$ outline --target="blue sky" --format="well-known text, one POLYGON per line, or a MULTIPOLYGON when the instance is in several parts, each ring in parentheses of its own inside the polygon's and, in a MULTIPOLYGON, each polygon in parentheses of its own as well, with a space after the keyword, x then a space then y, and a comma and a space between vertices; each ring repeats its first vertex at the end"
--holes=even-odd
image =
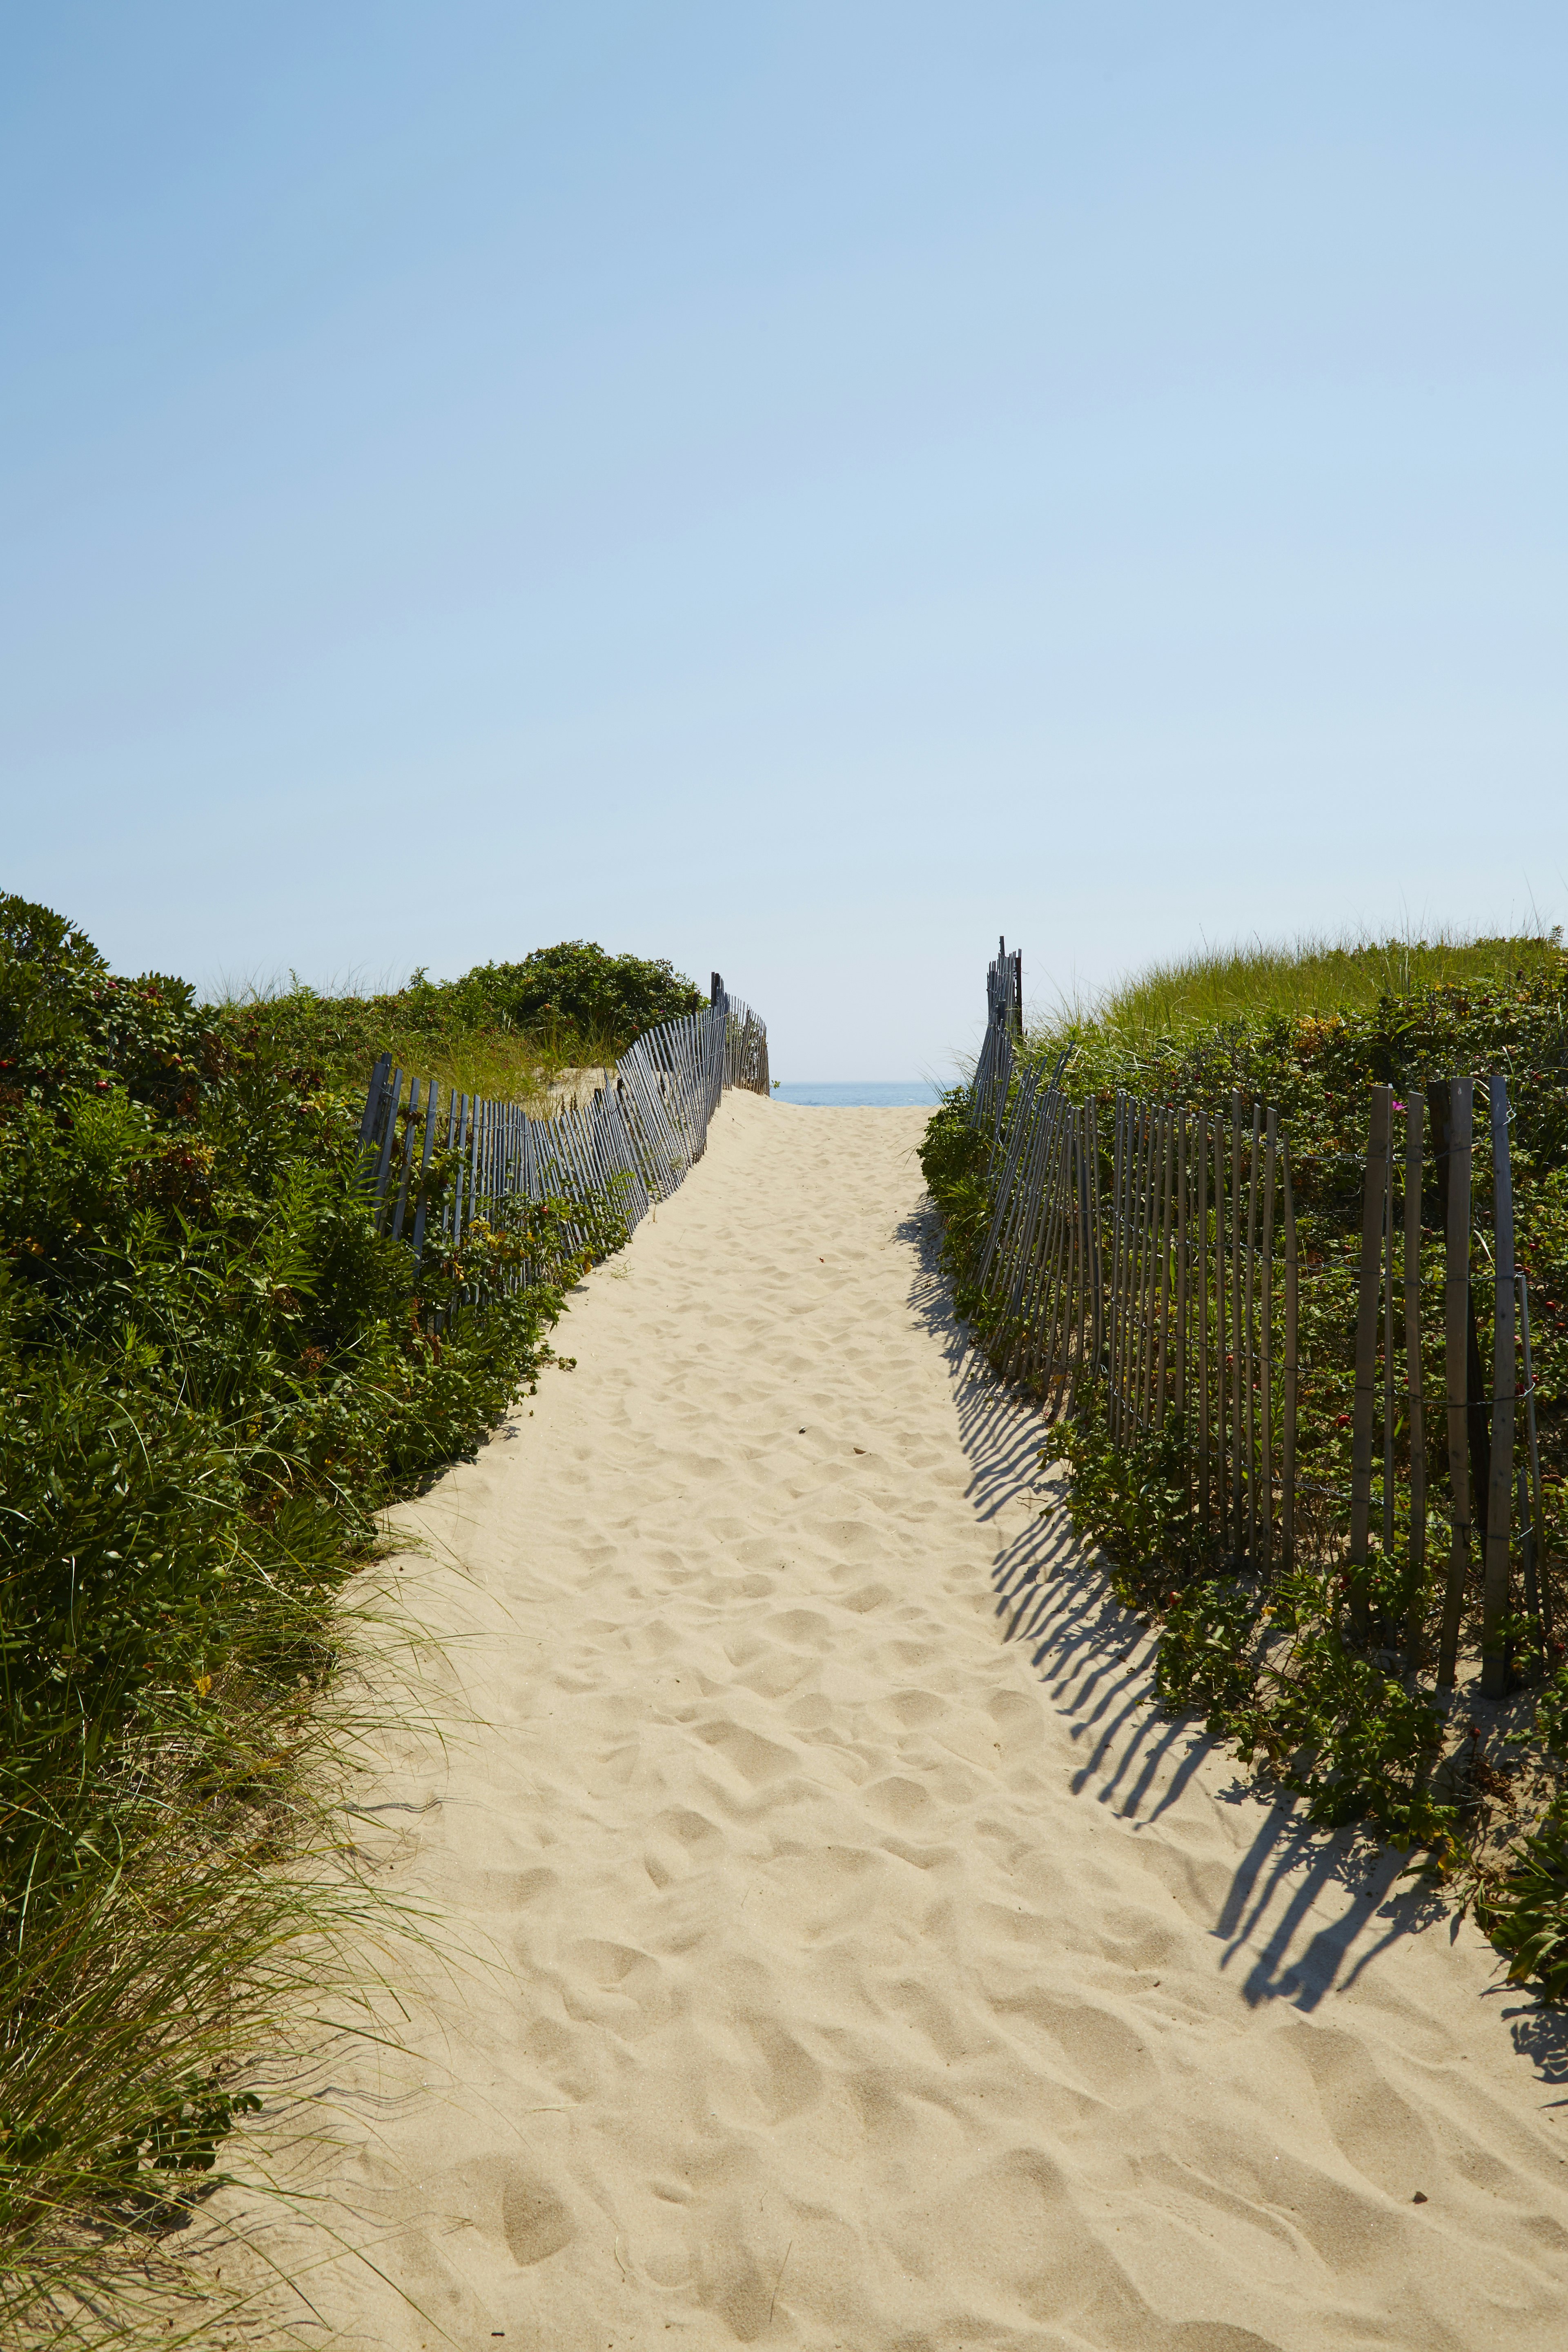
POLYGON ((74 5, 0 18, 0 740, 5 886, 69 911, 122 969, 376 982, 584 936, 724 974, 766 1014, 785 1077, 901 1077, 941 1069, 972 1039, 997 933, 1023 947, 1030 993, 1087 988, 1206 937, 1555 920, 1568 913, 1568 11, 1440 0, 1157 5, 74 5))

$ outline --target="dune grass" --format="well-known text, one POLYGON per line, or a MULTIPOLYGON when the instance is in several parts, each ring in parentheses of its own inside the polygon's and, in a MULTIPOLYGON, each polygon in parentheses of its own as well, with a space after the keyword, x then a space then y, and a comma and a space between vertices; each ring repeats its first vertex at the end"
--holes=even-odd
POLYGON ((443 1089, 520 1103, 542 1115, 557 1083, 582 1068, 613 1065, 626 1042, 613 1025, 548 1014, 518 1028, 500 1019, 467 1020, 442 999, 424 1007, 410 990, 373 996, 324 996, 297 986, 284 991, 234 992, 208 1009, 217 1026, 233 1034, 254 1034, 265 1039, 269 1050, 313 1063, 327 1076, 347 1087, 363 1087, 382 1053, 411 1075, 435 1079, 443 1089))
POLYGON ((1089 1034, 1135 1050, 1159 1040, 1273 1015, 1329 1017, 1369 1011, 1383 1000, 1407 1001, 1432 988, 1485 987, 1518 975, 1542 977, 1561 971, 1567 961, 1558 929, 1549 933, 1517 937, 1466 937, 1452 933, 1429 939, 1305 938, 1288 943, 1244 942, 1150 964, 1091 998, 1064 1003, 1032 1025, 1031 1034, 1041 1045, 1076 1043, 1089 1034))
POLYGON ((401 988, 323 993, 290 977, 288 987, 254 984, 230 990, 206 1010, 217 1029, 260 1043, 274 1055, 316 1067, 337 1085, 363 1087, 378 1055, 388 1052, 404 1070, 455 1090, 543 1108, 552 1084, 573 1071, 608 1066, 644 1030, 693 1010, 704 1000, 692 982, 665 961, 606 953, 593 942, 565 942, 513 964, 479 966, 455 982, 433 982, 419 971, 401 988))
MULTIPOLYGON (((357 1750, 391 1711, 372 1714, 355 1668, 359 1642, 338 1617, 316 1681, 279 1685, 237 1656, 214 1685, 221 1738, 152 1732, 129 1741, 114 1772, 85 1786, 69 1823, 80 1849, 7 1953, 0 2055, 0 2108, 26 2121, 7 2130, 0 2176, 0 2342, 54 2347, 229 2343, 266 2265, 226 2287, 221 2267, 182 2259, 183 2234, 205 2194, 221 2182, 227 2141, 293 2089, 328 2037, 350 2031, 400 1941, 427 1936, 427 1924, 365 1876, 356 1852, 351 1793, 357 1750)), ((281 1607, 273 1633, 298 1640, 298 1608, 281 1607)), ((383 1640, 377 1664, 384 1685, 390 1649, 383 1640)), ((278 2135, 271 2115, 263 2119, 264 2146, 278 2135)))

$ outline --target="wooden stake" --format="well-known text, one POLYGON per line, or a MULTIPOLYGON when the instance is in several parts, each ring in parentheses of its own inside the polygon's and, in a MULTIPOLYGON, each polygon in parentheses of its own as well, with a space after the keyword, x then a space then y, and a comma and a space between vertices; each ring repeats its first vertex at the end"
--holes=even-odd
POLYGON ((1171 1284, 1171 1251, 1174 1180, 1174 1149, 1173 1115, 1168 1108, 1159 1114, 1162 1203, 1158 1293, 1157 1362, 1153 1414, 1155 1428, 1163 1427, 1166 1409, 1170 1364, 1171 1284))
POLYGON ((1517 1388, 1515 1309, 1514 1229, 1506 1079, 1496 1074, 1489 1081, 1491 1140, 1493 1156, 1495 1281, 1491 1436, 1483 1607, 1482 1696, 1494 1700, 1505 1696, 1509 1676, 1508 1646, 1503 1630, 1510 1598, 1510 1548, 1517 1388))
POLYGON ((1522 1271, 1519 1275, 1525 1387, 1526 1424, 1531 1486, 1532 1551, 1539 1580, 1539 1619, 1542 1639, 1549 1639, 1553 1630, 1548 1561, 1540 1540, 1543 1524, 1530 1321, 1528 1278, 1522 1271))
POLYGON ((1234 1093, 1231 1108, 1231 1244, 1229 1269, 1231 1363, 1231 1496, 1234 1557, 1238 1564, 1246 1548, 1246 1528, 1243 1455, 1246 1423, 1242 1397, 1243 1328, 1242 1213, 1241 1096, 1234 1093))
POLYGON ((1100 1191, 1097 1110, 1092 1099, 1085 1109, 1088 1160, 1089 1239, 1090 1264, 1092 1312, 1091 1379, 1097 1381, 1101 1377, 1104 1333, 1103 1251, 1100 1214, 1100 1191))
POLYGON ((1258 1459, 1257 1429, 1258 1339, 1256 1317, 1256 1286, 1260 1126, 1260 1106, 1255 1101, 1252 1118, 1248 1181, 1248 1201, 1246 1234, 1244 1344, 1246 1361, 1245 1398, 1247 1450, 1247 1555, 1250 1567, 1258 1563, 1258 1459))
POLYGON ((1209 1352, 1209 1260, 1206 1162, 1208 1138, 1206 1115, 1200 1111, 1196 1116, 1194 1156, 1196 1314, 1195 1334, 1198 1373, 1199 1513, 1201 1528, 1206 1538, 1211 1523, 1211 1455, 1209 1352))
POLYGON ((1404 1221, 1404 1302, 1410 1464, 1409 1579, 1412 1594, 1407 1647, 1413 1672, 1416 1663, 1415 1637, 1421 1620, 1421 1600, 1425 1580, 1426 1528, 1426 1454, 1420 1315, 1420 1274, 1424 1092, 1412 1089, 1406 1102, 1404 1221))
POLYGON ((1370 1629, 1370 1608, 1367 1584, 1373 1445, 1376 1400, 1375 1374, 1381 1263, 1388 1180, 1391 1087, 1378 1085, 1372 1089, 1371 1121, 1363 1185, 1363 1229, 1359 1275, 1354 1381, 1350 1556, 1350 1626, 1352 1640, 1365 1642, 1370 1629))
POLYGON ((1225 1201, 1222 1121, 1216 1117, 1212 1129, 1215 1186, 1215 1361, 1214 1399, 1215 1442, 1215 1521, 1222 1549, 1227 1549, 1229 1537, 1228 1496, 1229 1488, 1226 1426, 1227 1384, 1226 1377, 1226 1275, 1225 1201))
POLYGON ((1392 1177, 1392 1123, 1391 1119, 1389 1182, 1384 1194, 1384 1320, 1383 1341, 1384 1380, 1382 1519, 1384 1559, 1392 1559, 1394 1537, 1394 1455, 1396 1412, 1394 1376, 1394 1204, 1392 1177))
POLYGON ((1143 1252, 1140 1308, 1142 1328, 1140 1360, 1140 1424, 1146 1433, 1153 1427, 1153 1374, 1157 1336, 1158 1269, 1156 1262, 1160 1212, 1160 1113, 1146 1107, 1144 1112, 1145 1150, 1142 1226, 1143 1252))
POLYGON ((1116 1095, 1111 1193, 1110 1275, 1108 1302, 1107 1353, 1108 1362, 1108 1423, 1111 1437, 1120 1443, 1121 1427, 1119 1393, 1120 1362, 1120 1313, 1122 1255, 1122 1216, 1121 1212, 1125 1129, 1125 1097, 1116 1095))
POLYGON ((1191 1154, 1187 1111, 1184 1107, 1177 1114, 1175 1149, 1177 1166, 1177 1222, 1176 1254, 1177 1275, 1176 1341, 1173 1402, 1185 1423, 1188 1378, 1191 1154))
POLYGON ((1285 1350, 1281 1473, 1282 1497, 1281 1518, 1282 1568, 1288 1575, 1295 1567, 1295 1487, 1298 1380, 1298 1252, 1296 1224, 1288 1147, 1281 1142, 1281 1165, 1285 1228, 1285 1350))
POLYGON ((1467 1402, 1472 1138, 1472 1079, 1456 1077, 1447 1088, 1448 1108, 1445 1139, 1447 1212, 1445 1290, 1447 1445, 1450 1494, 1451 1540, 1440 1637, 1438 1683, 1443 1689, 1455 1687, 1458 1638, 1469 1557, 1470 1506, 1468 1453, 1467 1402))
POLYGON ((1266 1577, 1271 1572, 1273 1561, 1274 1493, 1273 1262, 1277 1176, 1279 1158, 1278 1113, 1272 1107, 1267 1113, 1264 1230, 1261 1265, 1261 1321, 1262 1341, 1261 1394, 1262 1412, 1261 1518, 1261 1569, 1266 1577))

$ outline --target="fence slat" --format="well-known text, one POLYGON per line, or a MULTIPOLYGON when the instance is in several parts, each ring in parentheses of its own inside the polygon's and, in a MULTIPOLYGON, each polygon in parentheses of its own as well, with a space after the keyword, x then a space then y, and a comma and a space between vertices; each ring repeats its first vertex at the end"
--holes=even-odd
POLYGON ((1231 1530, 1226 1429, 1228 1386, 1226 1375, 1226 1319, 1225 1223, 1224 1151, 1222 1121, 1217 1117, 1211 1122, 1215 1188, 1215 1396, 1216 1522, 1222 1550, 1229 1549, 1231 1530))
POLYGON ((1352 1639, 1364 1643, 1369 1632, 1368 1568, 1373 1445, 1376 1402, 1375 1377, 1384 1215, 1388 1184, 1391 1087, 1373 1087, 1371 1124, 1364 1171, 1354 1371, 1350 1552, 1350 1627, 1352 1639))
POLYGON ((1261 1350, 1261 1538, 1259 1566, 1266 1578, 1272 1573, 1274 1547, 1274 1367, 1273 1345, 1275 1210, 1279 1156, 1278 1111, 1270 1107, 1267 1113, 1264 1145, 1265 1178, 1262 1253, 1260 1280, 1261 1350))
POLYGON ((391 1054, 383 1054, 375 1064, 368 1088, 365 1109, 362 1117, 358 1140, 363 1151, 374 1145, 378 1130, 384 1095, 392 1068, 391 1054))
POLYGON ((397 1117, 404 1075, 401 1069, 394 1069, 385 1096, 385 1129, 374 1172, 374 1197, 379 1216, 387 1186, 392 1154, 395 1139, 397 1117))
POLYGON ((1441 1688, 1453 1688, 1456 1683, 1458 1638, 1469 1558, 1470 1512, 1468 1436, 1468 1320, 1472 1160, 1472 1079, 1457 1077, 1447 1086, 1444 1163, 1446 1174, 1446 1377, 1451 1541, 1440 1634, 1438 1680, 1441 1688))
POLYGON ((1053 1420, 1061 1408, 1068 1371, 1067 1350, 1068 1346, 1068 1312, 1069 1307, 1072 1258, 1071 1173, 1070 1133, 1065 1100, 1058 1119, 1054 1149, 1052 1231, 1047 1263, 1047 1286, 1051 1293, 1048 1317, 1043 1318, 1047 1405, 1053 1420))
POLYGON ((1177 1163, 1177 1219, 1176 1249, 1177 1279, 1176 1326, 1177 1339, 1174 1368, 1174 1402, 1184 1422, 1187 1408, 1189 1318, 1190 1197, 1190 1143, 1187 1111, 1184 1106, 1178 1110, 1175 1146, 1177 1163))
POLYGON ((1194 1332, 1197 1353, 1198 1500, 1200 1530, 1205 1537, 1209 1532, 1212 1512, 1212 1457, 1209 1323, 1207 1166, 1208 1124, 1205 1112, 1196 1113, 1194 1144, 1194 1227, 1196 1253, 1196 1310, 1194 1332))
POLYGON ((1394 1446, 1396 1407, 1394 1368, 1394 1293, 1393 1136, 1391 1117, 1389 1176, 1384 1191, 1383 1256, 1383 1392, 1382 1538, 1384 1560, 1392 1559, 1394 1540, 1394 1446))
POLYGON ((1234 1554, 1238 1560, 1245 1551, 1246 1529, 1243 1455, 1247 1425, 1242 1402, 1243 1332, 1242 1317, 1243 1289, 1242 1247, 1244 1229, 1242 1216, 1241 1096, 1236 1092, 1231 1097, 1231 1249, 1229 1273, 1231 1345, 1231 1500, 1234 1554))
POLYGON ((1281 1566, 1288 1576, 1294 1570, 1296 1553, 1295 1487, 1298 1386, 1299 1295, 1298 1245, 1289 1148, 1281 1141, 1281 1173, 1285 1232, 1285 1348, 1281 1473, 1282 1493, 1281 1525, 1281 1566))
POLYGON ((1526 1412, 1526 1427, 1531 1484, 1531 1565, 1538 1578, 1536 1611, 1542 1643, 1550 1639, 1553 1632, 1550 1577, 1545 1572, 1547 1563, 1541 1544, 1541 1533, 1543 1527, 1534 1379, 1531 1356, 1528 1278, 1521 1269, 1519 1275, 1526 1412))
POLYGON ((404 1116, 402 1166, 395 1203, 392 1215, 390 1231, 394 1240, 401 1237, 405 1213, 414 1160, 414 1128, 418 1117, 421 1096, 421 1081, 416 1077, 410 1080, 409 1098, 404 1116))
POLYGON ((1039 1310, 1047 1291, 1047 1240, 1051 1212, 1051 1154, 1054 1135, 1066 1112, 1062 1099, 1052 1091, 1040 1106, 1026 1181, 1028 1198, 1027 1213, 1018 1231, 1006 1319, 1004 1326, 1004 1355, 998 1368, 1004 1378, 1014 1361, 1026 1379, 1035 1371, 1040 1355, 1039 1310))
POLYGON ((1155 1376, 1154 1420, 1156 1428, 1163 1426, 1169 1379, 1172 1296, 1171 1256, 1173 1215, 1174 1162, 1174 1116, 1168 1108, 1162 1113, 1160 1154, 1162 1186, 1157 1361, 1155 1376))
POLYGON ((1504 1626, 1509 1612, 1516 1412, 1516 1368, 1514 1225, 1506 1078, 1494 1074, 1489 1083, 1494 1188, 1494 1329, 1491 1433, 1483 1604, 1482 1695, 1496 1700, 1506 1695, 1510 1663, 1504 1626))
POLYGON ((1089 1112, 1086 1106, 1069 1112, 1069 1152, 1072 1174, 1074 1274, 1075 1288, 1069 1321, 1069 1371, 1063 1411, 1072 1413, 1077 1408, 1089 1351, 1089 1331, 1093 1328, 1090 1297, 1091 1240, 1089 1210, 1087 1152, 1089 1112))
MULTIPOLYGON (((1423 1151, 1425 1092, 1410 1088, 1406 1097, 1404 1221, 1404 1292, 1406 1400, 1410 1463, 1409 1524, 1409 1561, 1413 1591, 1419 1592, 1424 1580, 1426 1550, 1426 1442, 1420 1316, 1423 1151)), ((1413 1637, 1416 1612, 1411 1612, 1412 1639, 1405 1644, 1414 1662, 1413 1637)))
POLYGON ((1119 1438, 1121 1431, 1119 1406, 1120 1356, 1120 1306, 1122 1233, 1121 1197, 1124 1139, 1123 1099, 1120 1093, 1114 1098, 1113 1112, 1109 1294, 1107 1303, 1107 1396, 1108 1423, 1112 1438, 1119 1438))
POLYGON ((1248 1190, 1245 1265, 1246 1437, 1247 1448, 1247 1556, 1250 1566, 1258 1565, 1258 1462, 1257 1394, 1258 1355, 1256 1313, 1256 1268, 1259 1181, 1260 1108, 1256 1101, 1253 1106, 1247 1181, 1248 1190))

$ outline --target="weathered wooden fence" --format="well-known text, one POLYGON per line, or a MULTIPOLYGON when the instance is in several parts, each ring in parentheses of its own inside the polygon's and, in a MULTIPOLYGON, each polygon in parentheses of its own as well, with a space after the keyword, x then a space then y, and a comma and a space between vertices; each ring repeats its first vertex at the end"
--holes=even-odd
POLYGON ((1197 1530, 1216 1566, 1267 1577, 1305 1555, 1343 1564, 1348 1631, 1363 1642, 1376 1633, 1415 1657, 1419 1625, 1373 1625, 1370 1572, 1375 1554, 1407 1563, 1407 1589, 1423 1591, 1433 1507, 1446 1517, 1447 1549, 1436 1658, 1437 1684, 1454 1686, 1467 1584, 1480 1570, 1482 1695, 1500 1697, 1510 1682, 1510 1627, 1520 1597, 1539 1652, 1552 1631, 1550 1591, 1536 1553, 1542 1510, 1527 1279, 1514 1263, 1507 1088, 1503 1077, 1457 1077, 1404 1092, 1371 1088, 1353 1301, 1353 1355, 1300 1358, 1303 1292, 1345 1281, 1336 1265, 1302 1264, 1289 1147, 1275 1109, 1234 1093, 1226 1107, 1071 1099, 1062 1087, 1065 1055, 1050 1074, 1021 1055, 1021 966, 1003 947, 988 973, 988 1022, 969 1094, 969 1118, 985 1138, 989 1222, 963 1276, 965 1295, 997 1372, 1024 1381, 1054 1416, 1100 1397, 1112 1441, 1126 1448, 1160 1432, 1177 1439, 1197 1530), (1302 1465, 1298 1446, 1302 1374, 1345 1409, 1352 1429, 1348 1486, 1302 1465), (1477 1087, 1486 1106, 1492 1197, 1489 1251, 1472 1232, 1477 1087), (1424 1269, 1423 1186, 1433 1171, 1443 1245, 1435 1280, 1424 1269), (1482 1380, 1477 1304, 1490 1295, 1492 1376, 1482 1380))
POLYGON ((655 1203, 672 1193, 705 1148, 708 1127, 726 1086, 770 1094, 766 1026, 713 975, 710 1004, 694 1013, 660 1024, 637 1038, 586 1103, 565 1101, 542 1118, 530 1116, 520 1104, 442 1089, 434 1078, 408 1077, 384 1055, 372 1076, 359 1135, 380 1227, 408 1242, 417 1263, 425 1251, 433 1162, 440 1152, 456 1178, 443 1192, 437 1215, 442 1255, 458 1256, 466 1232, 480 1220, 492 1225, 505 1221, 510 1202, 556 1201, 567 1203, 566 1237, 574 1247, 587 1240, 589 1208, 608 1202, 631 1230, 655 1203), (584 1212, 581 1223, 570 1217, 572 1203, 584 1212))

